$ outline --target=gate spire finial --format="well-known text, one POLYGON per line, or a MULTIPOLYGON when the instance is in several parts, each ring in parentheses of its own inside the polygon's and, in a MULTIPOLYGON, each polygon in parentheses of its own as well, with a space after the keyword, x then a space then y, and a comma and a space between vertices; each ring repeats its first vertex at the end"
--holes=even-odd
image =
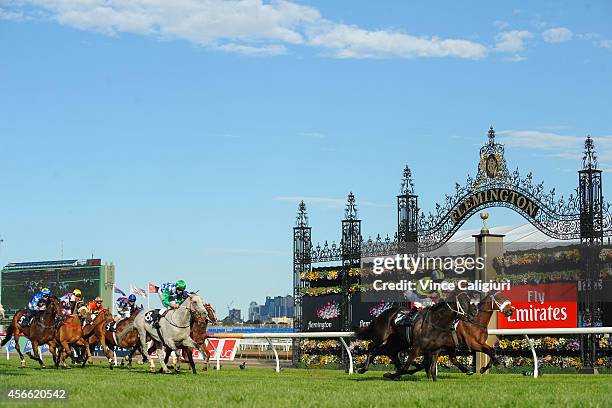
POLYGON ((593 140, 590 135, 586 137, 584 145, 585 149, 583 157, 583 169, 586 170, 597 169, 598 164, 597 161, 597 156, 594 148, 594 144, 593 140))
POLYGON ((407 164, 403 172, 403 176, 401 184, 401 194, 404 195, 410 194, 414 194, 414 183, 413 183, 411 171, 408 165, 407 164))
POLYGON ((308 227, 308 218, 306 208, 306 206, 303 200, 299 203, 298 209, 298 213, 296 219, 296 226, 299 227, 308 227))
POLYGON ((489 145, 491 145, 491 146, 495 144, 495 132, 493 126, 491 125, 489 130, 488 131, 489 145))
POLYGON ((354 193, 350 192, 347 199, 347 204, 345 210, 345 220, 350 220, 357 219, 357 210, 355 202, 355 198, 354 193))

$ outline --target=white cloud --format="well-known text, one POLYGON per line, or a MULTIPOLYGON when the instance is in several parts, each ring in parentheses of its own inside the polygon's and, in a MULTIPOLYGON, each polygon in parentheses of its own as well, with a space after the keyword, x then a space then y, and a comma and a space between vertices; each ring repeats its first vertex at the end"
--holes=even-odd
MULTIPOLYGON (((545 151, 548 156, 564 159, 581 160, 584 147, 584 143, 586 135, 561 135, 556 133, 533 130, 504 130, 496 132, 501 142, 507 146, 519 149, 539 150, 545 151)), ((600 165, 605 166, 612 161, 612 136, 607 135, 593 137, 600 165)))
POLYGON ((450 56, 464 58, 476 59, 484 57, 487 51, 486 47, 478 43, 466 40, 454 39, 443 39, 436 37, 418 37, 394 31, 368 31, 355 26, 351 26, 343 24, 336 24, 313 35, 309 43, 315 46, 330 50, 337 58, 379 58, 396 57, 403 58, 426 57, 445 57, 450 56))
POLYGON ((0 21, 4 20, 7 21, 21 21, 29 19, 21 12, 16 12, 0 8, 0 21))
POLYGON ((252 56, 272 56, 286 54, 287 52, 287 47, 280 45, 256 46, 252 46, 236 44, 230 43, 219 46, 218 49, 229 52, 233 52, 238 53, 245 55, 252 56))
POLYGON ((572 40, 573 35, 572 31, 564 27, 556 27, 549 29, 545 30, 542 34, 544 41, 550 43, 561 43, 572 40))
POLYGON ((495 27, 501 30, 508 28, 511 25, 507 22, 502 20, 495 20, 493 24, 495 27))
POLYGON ((166 39, 179 39, 210 48, 256 56, 285 54, 289 45, 311 46, 321 50, 325 54, 340 58, 403 58, 426 57, 453 57, 473 59, 485 57, 487 50, 485 46, 476 42, 462 39, 446 39, 435 37, 419 37, 397 31, 385 30, 368 30, 355 26, 337 23, 323 18, 317 8, 297 4, 284 0, 274 0, 266 3, 262 0, 237 0, 233 1, 215 0, 129 0, 20 0, 11 3, 16 10, 44 11, 48 18, 68 26, 113 35, 126 32, 166 39))
POLYGON ((612 50, 612 40, 601 40, 596 43, 598 47, 609 49, 607 50, 612 50))
POLYGON ((499 33, 495 38, 496 42, 495 46, 495 50, 503 52, 516 52, 521 51, 525 49, 525 40, 531 38, 533 35, 529 31, 523 30, 514 30, 510 31, 499 33))
POLYGON ((518 54, 515 54, 515 55, 508 57, 504 58, 505 61, 512 62, 521 62, 527 60, 527 58, 518 54))
POLYGON ((325 138, 325 135, 319 132, 302 132, 298 135, 308 138, 317 139, 321 139, 325 138))

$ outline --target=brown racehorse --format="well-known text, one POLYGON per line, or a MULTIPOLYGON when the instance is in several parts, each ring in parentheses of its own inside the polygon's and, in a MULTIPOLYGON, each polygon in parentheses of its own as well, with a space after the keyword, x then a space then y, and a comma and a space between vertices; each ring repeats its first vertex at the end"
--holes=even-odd
MULTIPOLYGON (((207 328, 209 323, 215 323, 217 319, 216 313, 211 304, 204 304, 208 315, 204 317, 197 313, 191 321, 191 327, 190 336, 194 341, 204 356, 205 362, 204 361, 203 371, 207 371, 209 366, 210 354, 206 346, 206 341, 209 337, 207 334, 207 328)), ((189 352, 189 348, 181 348, 181 355, 184 356, 189 352)), ((166 348, 166 356, 165 360, 167 365, 170 354, 166 348)), ((150 354, 153 350, 153 347, 149 352, 150 354)))
POLYGON ((0 347, 5 345, 9 341, 12 335, 15 341, 15 347, 20 357, 22 367, 25 367, 26 363, 18 342, 20 333, 22 333, 31 341, 32 351, 27 353, 30 358, 39 362, 41 368, 45 367, 38 350, 39 345, 48 344, 54 360, 56 360, 56 343, 55 339, 57 330, 57 324, 58 320, 62 315, 62 310, 59 301, 56 296, 51 296, 47 302, 45 310, 36 314, 29 326, 23 326, 24 321, 27 310, 22 310, 16 313, 7 329, 6 335, 0 344, 0 347))
POLYGON ((83 359, 81 367, 85 365, 87 361, 91 359, 91 353, 88 342, 83 337, 83 330, 80 319, 76 315, 71 315, 66 317, 64 321, 57 332, 56 338, 56 342, 60 344, 60 350, 59 357, 55 361, 55 366, 59 368, 60 361, 65 368, 70 368, 65 362, 66 357, 71 354, 71 346, 76 345, 84 347, 87 354, 87 359, 83 359))
POLYGON ((136 351, 140 350, 140 342, 137 330, 136 329, 128 330, 126 329, 128 325, 132 324, 139 312, 139 309, 136 309, 129 318, 118 321, 113 331, 107 331, 105 325, 105 342, 113 351, 117 347, 127 349, 131 349, 129 354, 123 358, 121 364, 123 365, 127 360, 127 366, 131 368, 132 357, 135 352, 136 351))
MULTIPOLYGON (((493 364, 497 366, 499 362, 495 353, 495 349, 486 343, 488 336, 488 326, 493 313, 498 310, 508 317, 513 314, 515 309, 507 298, 500 292, 491 292, 479 301, 478 310, 476 317, 470 321, 461 320, 456 327, 456 333, 459 344, 457 345, 449 333, 445 333, 446 343, 442 351, 449 355, 450 359, 463 373, 472 374, 470 370, 458 361, 456 354, 456 350, 457 346, 464 346, 468 348, 472 351, 481 352, 489 356, 489 360, 486 366, 479 369, 481 374, 487 371, 493 364)), ((406 373, 412 374, 427 366, 432 360, 436 362, 438 356, 442 350, 438 351, 427 356, 422 363, 406 373)))
POLYGON ((94 320, 89 322, 83 329, 83 337, 87 342, 88 348, 96 342, 100 343, 103 352, 107 358, 109 363, 109 368, 113 370, 113 356, 111 351, 106 343, 106 328, 108 324, 114 322, 113 316, 109 310, 104 308, 96 313, 94 320))

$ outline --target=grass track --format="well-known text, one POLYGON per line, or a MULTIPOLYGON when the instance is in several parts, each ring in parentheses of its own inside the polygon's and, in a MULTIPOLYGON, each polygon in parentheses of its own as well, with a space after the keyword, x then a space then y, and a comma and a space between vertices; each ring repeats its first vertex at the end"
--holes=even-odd
MULTIPOLYGON (((104 407, 109 408, 146 406, 155 407, 185 406, 189 403, 209 407, 254 406, 260 407, 333 406, 385 407, 394 406, 425 407, 541 407, 545 406, 612 407, 612 377, 608 375, 586 376, 562 374, 545 376, 537 379, 520 375, 503 374, 467 377, 459 374, 440 374, 438 382, 434 384, 421 375, 403 377, 402 381, 385 381, 380 371, 350 376, 341 371, 323 370, 287 369, 278 374, 271 369, 250 368, 246 370, 230 367, 218 371, 200 372, 194 376, 182 366, 183 371, 177 375, 150 374, 141 365, 131 369, 116 368, 112 372, 98 363, 85 369, 60 370, 35 368, 30 360, 26 369, 17 368, 17 359, 0 361, 0 389, 4 391, 9 388, 32 389, 66 388, 69 394, 68 403, 57 403, 62 407, 104 407)), ((48 404, 21 404, 0 402, 1 406, 48 406, 48 404)))

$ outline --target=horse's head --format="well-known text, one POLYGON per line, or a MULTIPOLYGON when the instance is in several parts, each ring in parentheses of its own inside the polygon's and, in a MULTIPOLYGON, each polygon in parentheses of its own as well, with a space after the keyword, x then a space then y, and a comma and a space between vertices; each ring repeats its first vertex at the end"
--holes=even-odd
POLYGON ((50 296, 46 304, 46 309, 51 315, 56 317, 58 316, 62 316, 63 314, 62 308, 59 299, 55 296, 50 296))
POLYGON ((96 315, 96 320, 101 321, 97 319, 105 320, 108 319, 113 319, 112 313, 106 308, 102 308, 99 312, 97 316, 96 315))
POLYGON ((191 292, 189 295, 189 304, 188 308, 192 315, 198 315, 202 317, 207 320, 209 319, 208 312, 205 306, 204 299, 200 296, 191 292))
POLYGON ((471 311, 474 310, 470 308, 470 297, 468 293, 464 292, 455 291, 450 293, 447 297, 445 302, 452 311, 456 313, 459 317, 466 318, 471 318, 471 311))
POLYGON ((506 317, 511 317, 515 310, 510 301, 499 291, 496 292, 491 292, 486 295, 479 304, 480 311, 488 312, 499 311, 503 313, 506 317))
POLYGON ((211 304, 207 303, 204 305, 207 311, 208 316, 207 320, 212 323, 214 323, 218 320, 217 319, 216 313, 211 304))

